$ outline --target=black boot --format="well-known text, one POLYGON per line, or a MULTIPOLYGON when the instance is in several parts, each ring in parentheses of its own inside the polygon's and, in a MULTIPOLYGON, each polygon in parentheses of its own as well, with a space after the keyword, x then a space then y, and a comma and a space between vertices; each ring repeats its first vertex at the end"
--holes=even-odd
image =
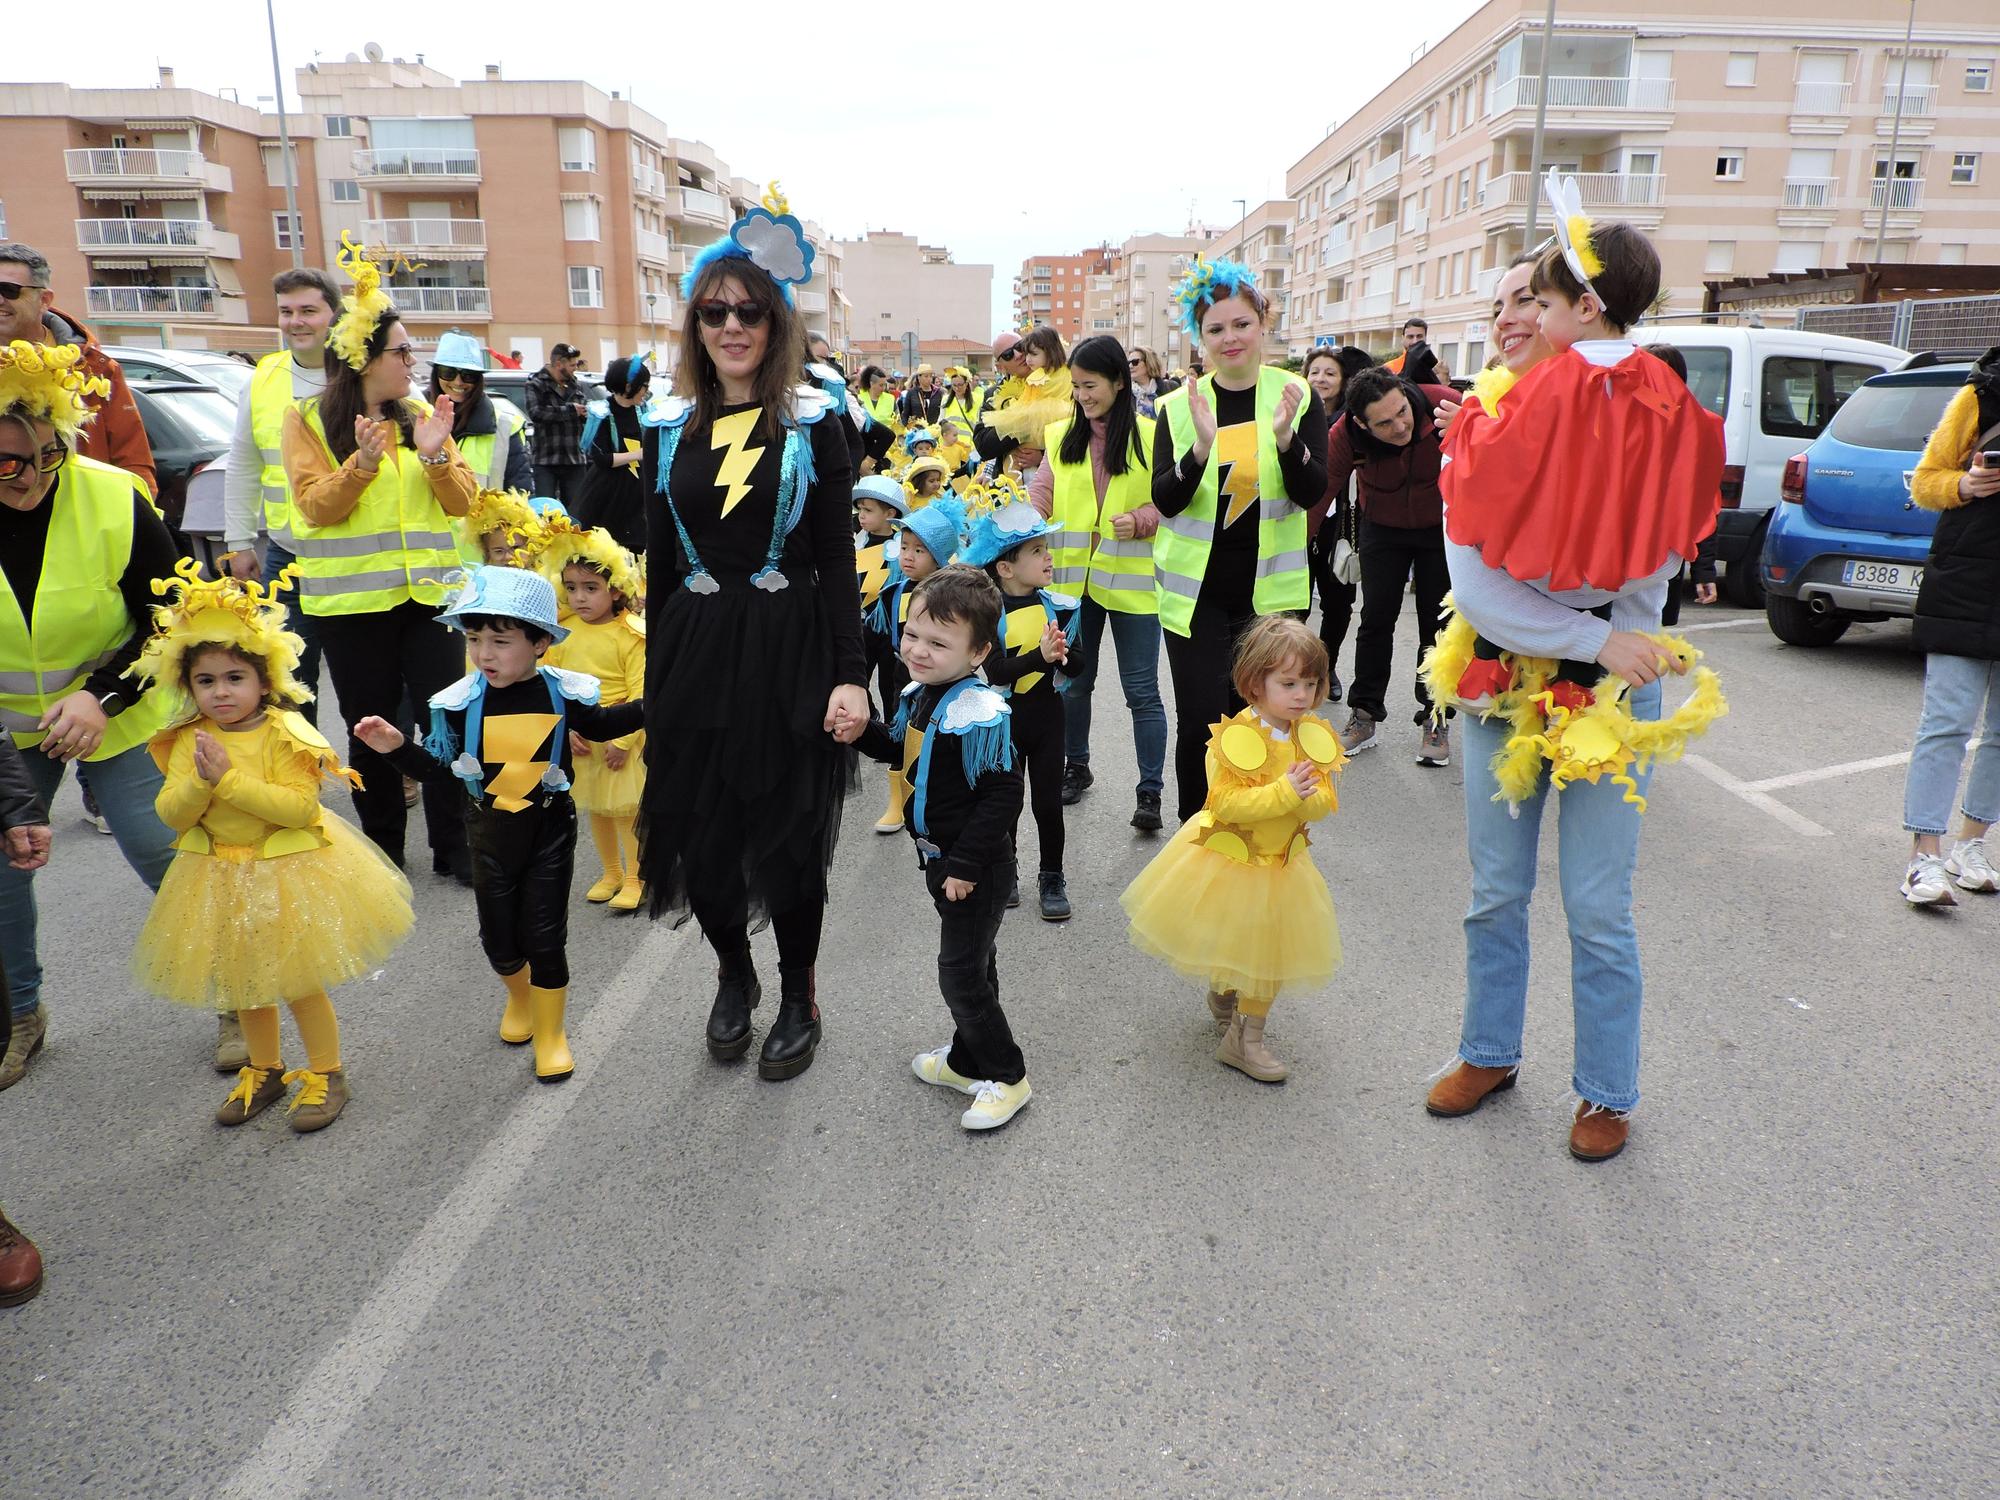
POLYGON ((1010 893, 1006 902, 1006 909, 1014 909, 1019 907, 1021 903, 1020 885, 1017 875, 1011 878, 1010 893))
POLYGON ((791 1078, 805 1071, 811 1064, 821 1036, 821 1021, 815 998, 814 969, 788 970, 780 968, 781 994, 780 1010, 767 1035, 760 1055, 759 1074, 764 1080, 776 1081, 791 1078))
POLYGON ((1039 872, 1039 912, 1043 920, 1053 922, 1069 920, 1073 912, 1067 895, 1065 878, 1062 871, 1044 871, 1039 872))
POLYGON ((1158 792, 1139 791, 1136 796, 1135 810, 1129 824, 1135 829, 1147 832, 1159 831, 1163 825, 1161 810, 1161 798, 1158 792))
POLYGON ((742 1057, 750 1045, 750 1014, 761 998, 761 988, 748 947, 739 952, 723 958, 718 972, 718 986, 706 1029, 707 1045, 715 1059, 729 1061, 742 1057))

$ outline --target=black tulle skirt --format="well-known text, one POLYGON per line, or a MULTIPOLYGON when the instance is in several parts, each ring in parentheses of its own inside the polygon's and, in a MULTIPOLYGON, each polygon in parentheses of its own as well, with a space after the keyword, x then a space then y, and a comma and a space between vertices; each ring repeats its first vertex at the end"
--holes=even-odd
POLYGON ((822 727, 834 679, 833 651, 810 579, 795 577, 788 588, 771 594, 734 582, 717 594, 699 595, 663 578, 654 586, 672 588, 648 625, 647 778, 640 815, 641 871, 649 889, 652 914, 682 920, 694 909, 705 919, 763 924, 770 915, 823 904, 845 796, 855 779, 855 753, 835 742, 822 727))

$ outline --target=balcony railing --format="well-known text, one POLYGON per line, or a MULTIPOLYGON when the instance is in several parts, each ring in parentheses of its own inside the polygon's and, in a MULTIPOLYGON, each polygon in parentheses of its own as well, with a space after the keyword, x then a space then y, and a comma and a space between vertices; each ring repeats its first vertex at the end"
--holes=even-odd
POLYGON ((193 251, 209 251, 216 247, 220 238, 211 221, 186 219, 80 219, 75 221, 79 246, 87 251, 98 249, 181 249, 193 251))
POLYGON ((166 288, 111 286, 91 286, 86 289, 87 310, 94 315, 185 316, 212 316, 217 312, 216 290, 205 287, 172 287, 166 288))
POLYGON ((1470 292, 1482 303, 1490 303, 1494 296, 1498 283, 1505 271, 1504 267, 1490 267, 1477 272, 1472 278, 1470 292))
POLYGON ((1360 296, 1355 302, 1355 317, 1357 321, 1366 321, 1387 317, 1391 310, 1391 294, 1386 291, 1360 296))
POLYGON ((1404 155, 1411 162, 1418 161, 1431 155, 1434 149, 1434 133, 1412 128, 1407 134, 1404 155))
MULTIPOLYGON (((1926 117, 1934 114, 1937 95, 1936 85, 1911 85, 1901 90, 1902 114, 1906 117, 1926 117)), ((1880 113, 1885 117, 1893 117, 1897 112, 1898 89, 1893 83, 1885 86, 1880 113)))
POLYGON ((1375 253, 1390 246, 1395 242, 1397 231, 1395 223, 1391 222, 1366 231, 1360 238, 1360 253, 1365 256, 1375 253))
POLYGON ((1876 178, 1872 181, 1871 207, 1880 208, 1886 203, 1891 210, 1910 210, 1920 208, 1923 195, 1924 179, 1899 177, 1891 179, 1876 178))
POLYGON ((1330 212, 1339 208, 1350 201, 1354 195, 1354 180, 1350 178, 1344 181, 1327 195, 1326 210, 1330 212))
MULTIPOLYGON (((1560 75, 1549 78, 1548 108, 1587 111, 1624 110, 1659 112, 1673 107, 1673 80, 1669 78, 1648 78, 1560 75)), ((1526 74, 1494 87, 1494 112, 1536 108, 1540 92, 1540 78, 1526 74)))
POLYGON ((1790 209, 1833 209, 1836 186, 1836 179, 1802 177, 1787 177, 1784 181, 1781 206, 1790 209))
POLYGON ((1364 179, 1364 190, 1372 189, 1396 176, 1401 169, 1402 153, 1398 151, 1376 163, 1367 170, 1364 179))
POLYGON ((827 295, 821 291, 801 289, 795 293, 799 311, 806 313, 822 313, 828 310, 827 295))
POLYGON ((642 260, 667 265, 673 258, 675 243, 671 237, 656 232, 641 229, 635 231, 635 246, 638 257, 642 260))
POLYGON ((384 288, 400 314, 407 317, 491 316, 491 295, 489 287, 420 287, 391 285, 384 288))
MULTIPOLYGON (((1585 207, 1658 207, 1664 199, 1664 174, 1582 173, 1574 176, 1585 207)), ((1492 178, 1481 193, 1481 209, 1508 208, 1525 208, 1530 194, 1541 192, 1541 182, 1530 173, 1512 172, 1492 178)))
POLYGON ((667 180, 662 172, 654 168, 635 165, 633 169, 633 182, 636 189, 643 193, 654 197, 665 198, 669 191, 667 180))
POLYGON ((372 178, 411 178, 430 179, 461 178, 478 179, 481 175, 480 152, 469 148, 413 147, 355 151, 351 156, 356 176, 372 178))
POLYGON ((365 242, 391 250, 472 248, 483 249, 487 243, 484 219, 427 218, 373 219, 362 221, 362 236, 365 242))
POLYGON ((1795 84, 1795 94, 1792 113, 1807 115, 1847 115, 1851 108, 1852 84, 1847 81, 1830 82, 1800 81, 1795 84))
POLYGON ((71 179, 114 177, 203 180, 205 161, 200 151, 180 149, 74 148, 64 151, 66 174, 71 179))
POLYGON ((728 223, 729 219, 727 200, 720 195, 704 189, 683 186, 680 190, 682 216, 718 224, 728 223))

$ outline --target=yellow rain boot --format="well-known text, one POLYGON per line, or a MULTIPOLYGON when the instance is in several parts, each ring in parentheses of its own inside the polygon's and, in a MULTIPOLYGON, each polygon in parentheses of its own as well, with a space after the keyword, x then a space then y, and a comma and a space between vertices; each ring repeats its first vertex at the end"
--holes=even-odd
POLYGON ((590 817, 592 836, 604 873, 586 892, 586 901, 596 904, 609 902, 619 893, 626 879, 626 869, 622 862, 618 836, 618 820, 606 815, 592 813, 590 817))
POLYGON ((892 767, 888 771, 889 800, 884 813, 874 826, 876 834, 888 835, 901 831, 905 824, 905 809, 911 794, 910 784, 899 769, 892 767))
POLYGON ((536 1079, 545 1083, 558 1082, 572 1075, 574 1064, 564 1028, 567 988, 551 989, 532 987, 528 993, 534 1019, 534 1067, 536 1079))
POLYGON ((524 965, 512 974, 501 976, 508 995, 499 1028, 501 1039, 512 1046, 529 1042, 534 1034, 533 1014, 531 1007, 531 984, 529 967, 524 965))

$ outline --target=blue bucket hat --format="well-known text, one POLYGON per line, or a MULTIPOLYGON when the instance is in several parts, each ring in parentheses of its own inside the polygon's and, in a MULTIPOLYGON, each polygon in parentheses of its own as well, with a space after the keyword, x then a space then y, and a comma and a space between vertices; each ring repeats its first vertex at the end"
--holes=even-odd
POLYGON ((960 554, 959 561, 983 568, 990 566, 1005 554, 1029 541, 1057 530, 1031 505, 1022 501, 1014 501, 976 518, 971 524, 968 539, 960 554))
POLYGON ((463 634, 466 615, 493 615, 520 620, 547 632, 554 642, 561 642, 571 632, 557 623, 557 603, 553 586, 540 574, 516 568, 487 566, 474 570, 456 596, 437 618, 463 634))
POLYGON ((898 516, 908 515, 910 507, 910 497, 900 482, 882 475, 871 475, 856 481, 852 486, 855 499, 872 499, 894 510, 898 516))
POLYGON ((947 564, 962 545, 967 513, 961 503, 949 496, 941 496, 894 523, 897 529, 912 532, 941 567, 947 564))
POLYGON ((475 338, 454 328, 442 335, 432 359, 433 367, 439 366, 484 372, 490 367, 485 349, 475 338))

